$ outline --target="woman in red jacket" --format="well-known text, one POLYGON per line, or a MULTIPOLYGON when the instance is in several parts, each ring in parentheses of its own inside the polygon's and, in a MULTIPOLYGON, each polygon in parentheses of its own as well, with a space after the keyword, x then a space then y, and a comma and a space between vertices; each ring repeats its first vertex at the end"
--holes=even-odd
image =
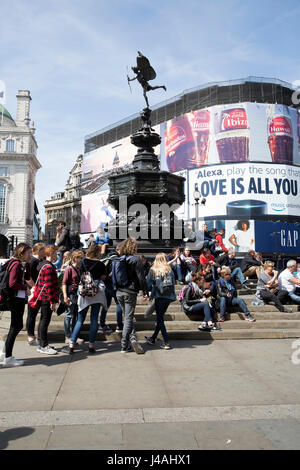
POLYGON ((9 301, 11 313, 11 322, 10 327, 5 344, 4 350, 1 355, 2 367, 6 368, 25 365, 23 361, 18 361, 12 356, 12 352, 16 337, 23 328, 23 317, 27 295, 29 292, 26 282, 31 285, 33 285, 30 274, 31 248, 30 246, 24 243, 19 243, 15 249, 13 258, 4 264, 3 269, 4 270, 8 269, 9 275, 9 287, 11 294, 10 301, 9 301))
POLYGON ((210 248, 204 248, 202 253, 199 258, 199 260, 201 265, 204 264, 208 263, 212 265, 213 266, 216 264, 215 261, 214 257, 209 249, 210 248))

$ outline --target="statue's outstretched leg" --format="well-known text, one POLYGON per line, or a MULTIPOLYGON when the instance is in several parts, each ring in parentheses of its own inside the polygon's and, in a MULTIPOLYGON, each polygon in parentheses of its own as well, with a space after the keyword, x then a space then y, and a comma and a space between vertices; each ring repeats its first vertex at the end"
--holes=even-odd
POLYGON ((154 86, 152 87, 151 85, 151 90, 153 90, 161 88, 165 90, 166 92, 166 87, 164 86, 154 86))
POLYGON ((148 108, 149 108, 149 104, 148 99, 146 94, 146 90, 144 88, 143 94, 148 108))

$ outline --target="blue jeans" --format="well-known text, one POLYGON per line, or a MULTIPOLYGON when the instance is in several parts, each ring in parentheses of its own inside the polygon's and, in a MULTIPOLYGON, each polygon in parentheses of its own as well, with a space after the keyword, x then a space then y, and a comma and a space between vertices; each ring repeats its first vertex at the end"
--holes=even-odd
POLYGON ((156 321, 156 327, 154 332, 152 336, 152 339, 156 339, 158 335, 159 331, 161 331, 163 338, 164 342, 168 344, 168 337, 164 321, 164 315, 167 310, 167 309, 171 302, 171 300, 163 298, 157 298, 155 299, 156 321))
POLYGON ((204 240, 203 247, 204 248, 208 248, 213 251, 214 251, 215 243, 214 241, 210 240, 204 240))
POLYGON ((101 327, 105 327, 106 322, 106 318, 107 312, 112 302, 113 298, 116 304, 116 310, 117 326, 121 329, 123 329, 122 309, 119 303, 116 295, 116 291, 107 287, 105 290, 105 293, 107 301, 107 309, 103 308, 102 306, 100 317, 100 325, 101 327))
POLYGON ((176 278, 179 280, 177 281, 183 281, 183 276, 182 272, 181 265, 177 264, 174 265, 176 266, 172 265, 172 269, 176 278))
POLYGON ((86 317, 89 307, 91 307, 90 320, 90 328, 89 343, 94 345, 98 329, 98 318, 101 304, 97 303, 98 304, 93 304, 78 312, 78 318, 72 334, 71 343, 75 344, 78 337, 80 333, 81 329, 86 317))
POLYGON ((202 313, 204 313, 204 320, 205 322, 212 321, 213 315, 213 311, 208 302, 200 302, 200 300, 197 304, 193 305, 187 314, 190 315, 196 315, 202 313))
POLYGON ((137 294, 133 293, 129 293, 124 291, 117 291, 117 298, 122 309, 124 316, 124 324, 121 343, 122 348, 127 348, 129 344, 129 341, 137 341, 136 333, 135 332, 134 315, 136 304, 137 294))
POLYGON ((250 314, 250 313, 245 303, 242 298, 236 297, 220 297, 220 312, 221 316, 225 316, 226 312, 226 309, 227 305, 238 306, 246 316, 250 314))
POLYGON ((237 276, 242 285, 243 284, 247 281, 246 280, 244 276, 240 267, 237 267, 233 269, 231 273, 231 279, 233 280, 235 276, 237 276))
POLYGON ((61 268, 63 259, 63 254, 61 253, 57 253, 57 258, 58 258, 56 262, 54 263, 53 263, 56 269, 57 270, 61 268))
POLYGON ((78 307, 77 303, 73 303, 75 302, 75 298, 73 298, 73 300, 71 295, 70 299, 74 301, 67 307, 64 320, 64 326, 65 336, 67 337, 71 337, 71 334, 73 331, 77 322, 78 314, 78 307))
POLYGON ((288 295, 290 299, 291 299, 293 303, 300 305, 300 296, 294 293, 289 293, 288 295))

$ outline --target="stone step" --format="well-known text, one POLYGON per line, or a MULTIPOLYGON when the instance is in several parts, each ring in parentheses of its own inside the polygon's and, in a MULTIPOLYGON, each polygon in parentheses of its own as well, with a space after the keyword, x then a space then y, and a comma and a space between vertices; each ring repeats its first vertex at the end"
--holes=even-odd
MULTIPOLYGON (((238 295, 247 303, 252 303, 253 301, 257 301, 257 300, 254 294, 246 295, 242 294, 244 295, 238 295)), ((137 305, 140 305, 149 306, 152 301, 144 300, 143 297, 139 296, 137 298, 137 305)), ((177 294, 177 298, 178 300, 178 296, 177 294)), ((175 301, 178 302, 178 301, 179 300, 175 301)))
MULTIPOLYGON (((279 312, 274 305, 255 306, 248 303, 248 308, 251 313, 255 315, 259 315, 265 319, 289 319, 294 320, 300 318, 300 311, 298 305, 288 305, 288 308, 292 309, 292 313, 279 312)), ((177 320, 185 320, 189 318, 182 310, 179 302, 174 302, 169 307, 165 315, 166 320, 176 319, 177 320)), ((135 318, 140 321, 144 321, 144 313, 148 304, 147 306, 137 305, 135 312, 135 318)), ((115 306, 112 306, 107 313, 107 322, 114 322, 116 318, 115 311, 115 306)), ((3 314, 0 318, 0 326, 10 322, 10 312, 0 312, 3 314)), ((59 317, 53 313, 51 322, 55 322, 58 324, 63 324, 64 320, 64 314, 59 317)), ((237 307, 233 307, 230 314, 231 315, 243 316, 243 313, 239 311, 237 307)), ((90 315, 88 314, 85 321, 89 322, 90 315)), ((155 313, 148 318, 155 319, 155 313)), ((26 322, 26 312, 25 310, 24 321, 24 325, 26 322)), ((38 314, 36 322, 39 322, 40 315, 38 314)), ((193 317, 197 318, 197 316, 191 316, 193 317)))
MULTIPOLYGON (((270 320, 300 320, 300 311, 295 311, 291 313, 286 313, 280 312, 276 310, 272 311, 257 310, 251 312, 254 316, 261 319, 270 320)), ((166 321, 170 321, 175 320, 179 321, 192 320, 197 320, 202 318, 202 315, 188 317, 184 312, 178 311, 173 312, 168 310, 164 317, 166 321)), ((143 313, 135 313, 135 320, 140 321, 155 320, 155 314, 150 316, 146 320, 143 313)), ((116 323, 116 317, 115 313, 108 313, 106 317, 107 323, 116 323)), ((232 319, 238 319, 245 316, 242 312, 236 312, 229 315, 226 315, 232 319)))
MULTIPOLYGON (((204 332, 197 330, 168 330, 168 336, 171 343, 174 340, 206 340, 238 340, 261 339, 275 339, 300 338, 300 329, 259 329, 251 328, 249 329, 225 329, 221 331, 211 332, 204 332)), ((114 333, 114 334, 107 336, 100 334, 97 335, 97 341, 121 342, 121 334, 114 333)), ((49 342, 64 342, 64 334, 61 332, 55 332, 49 331, 49 342)), ((153 329, 149 330, 137 331, 137 337, 139 341, 144 342, 144 336, 151 336, 153 329)), ((88 331, 83 331, 79 336, 86 341, 90 340, 88 331)), ((17 341, 22 341, 26 340, 26 336, 21 333, 17 336, 17 341)), ((151 348, 151 346, 146 344, 145 347, 151 348)), ((162 339, 160 334, 157 338, 162 339)))
MULTIPOLYGON (((244 317, 236 319, 232 319, 217 324, 223 329, 248 329, 252 328, 261 329, 300 329, 300 320, 264 320, 257 317, 256 322, 246 322, 244 317)), ((170 320, 172 321, 166 320, 165 322, 167 330, 187 330, 196 329, 202 320, 198 319, 199 320, 170 320)), ((155 328, 155 321, 135 321, 135 328, 137 331, 150 330, 155 328)), ((55 322, 51 322, 48 331, 63 331, 63 325, 55 322)), ((87 322, 82 325, 82 331, 89 331, 89 323, 87 322)), ((114 323, 106 323, 114 329, 117 325, 114 323)))
MULTIPOLYGON (((277 308, 273 305, 269 304, 261 306, 253 305, 252 306, 252 301, 247 301, 244 299, 245 303, 247 304, 248 308, 251 312, 258 312, 263 311, 278 312, 277 308)), ((171 304, 170 304, 168 308, 167 312, 180 312, 182 311, 180 302, 175 302, 171 304)), ((148 303, 145 303, 147 304, 138 304, 136 307, 135 312, 138 313, 144 313, 149 306, 152 304, 148 303)), ((298 311, 299 306, 297 305, 288 305, 287 308, 291 309, 296 312, 298 311)), ((115 307, 113 306, 109 309, 109 313, 113 313, 115 311, 115 307)), ((232 307, 232 312, 236 312, 238 311, 238 307, 232 307)))

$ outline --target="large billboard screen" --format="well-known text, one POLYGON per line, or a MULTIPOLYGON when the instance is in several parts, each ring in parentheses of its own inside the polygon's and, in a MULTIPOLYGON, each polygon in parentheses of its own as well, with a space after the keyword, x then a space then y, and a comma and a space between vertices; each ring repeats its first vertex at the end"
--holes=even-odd
MULTIPOLYGON (((186 178, 185 189, 186 201, 176 212, 177 216, 186 220, 195 219, 195 202, 193 194, 196 188, 206 200, 205 206, 201 206, 200 217, 204 220, 216 219, 236 222, 225 228, 229 236, 233 233, 243 238, 234 228, 240 220, 264 219, 271 216, 300 217, 300 165, 300 132, 300 115, 296 109, 283 105, 245 102, 225 105, 217 105, 182 115, 154 127, 155 131, 161 135, 162 144, 154 149, 160 160, 161 169, 173 172, 186 178)), ((131 164, 137 150, 131 143, 130 136, 97 149, 84 155, 83 164, 82 233, 97 231, 101 217, 102 199, 107 199, 107 194, 100 195, 112 171, 131 164)), ((253 247, 252 239, 254 227, 251 225, 251 234, 247 246, 253 247)))
POLYGON ((300 164, 299 145, 299 119, 297 110, 283 105, 251 103, 240 103, 236 104, 219 105, 182 115, 171 120, 161 126, 161 132, 164 144, 164 150, 165 168, 172 172, 197 168, 210 164, 219 164, 249 162, 261 162, 281 164, 300 164))

